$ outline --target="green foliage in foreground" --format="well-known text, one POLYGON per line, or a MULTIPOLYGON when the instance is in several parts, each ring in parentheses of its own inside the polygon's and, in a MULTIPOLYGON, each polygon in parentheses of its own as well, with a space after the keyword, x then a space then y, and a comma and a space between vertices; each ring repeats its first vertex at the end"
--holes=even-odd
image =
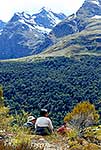
POLYGON ((11 117, 9 114, 9 108, 4 106, 4 100, 2 87, 0 85, 0 133, 1 135, 1 131, 5 130, 6 131, 7 131, 9 127, 12 120, 14 119, 12 115, 11 117))
POLYGON ((2 84, 4 90, 5 104, 9 106, 11 111, 9 112, 14 113, 18 112, 19 114, 24 109, 26 113, 27 112, 31 113, 37 117, 39 112, 40 108, 47 108, 50 112, 50 116, 53 120, 53 124, 57 126, 61 123, 66 113, 71 111, 75 105, 83 100, 88 100, 92 103, 95 104, 96 109, 100 112, 100 101, 101 97, 100 84, 100 57, 96 56, 83 56, 79 59, 69 58, 63 57, 51 58, 47 58, 44 60, 37 61, 33 62, 0 62, 0 84, 2 84))

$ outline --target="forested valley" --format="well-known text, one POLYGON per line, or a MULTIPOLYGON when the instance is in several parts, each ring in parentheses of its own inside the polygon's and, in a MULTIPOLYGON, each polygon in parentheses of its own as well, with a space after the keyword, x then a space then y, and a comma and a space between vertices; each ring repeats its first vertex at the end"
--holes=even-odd
POLYGON ((76 58, 58 57, 42 59, 33 61, 26 62, 26 61, 21 62, 13 61, 1 61, 0 64, 0 83, 3 87, 5 101, 5 105, 10 108, 10 113, 12 114, 16 113, 20 114, 23 110, 32 114, 37 117, 38 117, 40 108, 47 108, 50 113, 51 114, 49 114, 53 121, 55 127, 56 126, 63 123, 63 119, 67 112, 70 112, 76 104, 82 101, 90 101, 90 103, 95 104, 95 107, 100 115, 101 109, 100 105, 101 101, 101 93, 100 86, 101 82, 100 73, 101 69, 100 62, 100 57, 98 56, 89 56, 87 55, 76 58))

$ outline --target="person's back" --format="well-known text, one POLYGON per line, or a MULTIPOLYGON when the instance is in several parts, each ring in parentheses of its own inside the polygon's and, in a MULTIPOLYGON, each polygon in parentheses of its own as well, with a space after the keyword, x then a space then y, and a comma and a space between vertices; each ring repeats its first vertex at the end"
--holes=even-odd
POLYGON ((26 122, 26 124, 25 122, 23 126, 29 128, 29 127, 33 127, 33 123, 31 122, 26 122))
POLYGON ((42 116, 38 118, 37 119, 35 125, 36 134, 41 135, 47 135, 51 134, 53 130, 53 126, 51 121, 49 117, 48 119, 48 113, 46 109, 41 109, 40 115, 42 116))

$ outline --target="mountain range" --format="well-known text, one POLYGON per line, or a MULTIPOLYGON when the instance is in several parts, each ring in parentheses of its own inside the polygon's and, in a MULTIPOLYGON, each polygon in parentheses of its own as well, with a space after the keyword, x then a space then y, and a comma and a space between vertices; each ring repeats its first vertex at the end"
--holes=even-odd
MULTIPOLYGON (((1 30, 0 31, 0 59, 17 58, 34 54, 37 50, 40 44, 43 43, 44 39, 46 38, 48 43, 48 38, 47 36, 48 34, 55 25, 65 18, 67 17, 63 14, 62 13, 58 14, 55 13, 50 10, 48 10, 44 7, 36 14, 31 15, 24 12, 20 13, 19 12, 14 14, 14 15, 3 27, 3 22, 0 22, 0 27, 2 26, 1 30)), ((53 42, 49 42, 49 46, 51 43, 53 42)))
POLYGON ((75 14, 71 14, 71 15, 67 17, 63 14, 62 13, 58 14, 55 13, 50 10, 48 10, 44 7, 36 14, 30 15, 23 12, 21 13, 15 13, 13 17, 11 19, 3 28, 0 33, 0 59, 18 58, 21 57, 39 54, 41 56, 48 56, 67 55, 69 56, 74 55, 78 55, 86 53, 94 53, 99 55, 101 48, 101 15, 101 0, 85 0, 83 4, 78 10, 75 14))

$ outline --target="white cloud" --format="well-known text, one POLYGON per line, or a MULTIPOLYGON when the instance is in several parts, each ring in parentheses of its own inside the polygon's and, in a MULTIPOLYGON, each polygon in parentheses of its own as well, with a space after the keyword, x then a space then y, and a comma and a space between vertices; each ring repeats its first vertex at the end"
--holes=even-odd
POLYGON ((52 9, 53 11, 58 12, 63 12, 67 14, 67 15, 74 12, 75 11, 81 6, 84 1, 85 0, 0 0, 0 19, 1 19, 5 21, 9 20, 12 16, 13 16, 14 12, 20 12, 25 11, 30 13, 34 13, 34 12, 39 10, 40 9, 44 6, 52 9))

